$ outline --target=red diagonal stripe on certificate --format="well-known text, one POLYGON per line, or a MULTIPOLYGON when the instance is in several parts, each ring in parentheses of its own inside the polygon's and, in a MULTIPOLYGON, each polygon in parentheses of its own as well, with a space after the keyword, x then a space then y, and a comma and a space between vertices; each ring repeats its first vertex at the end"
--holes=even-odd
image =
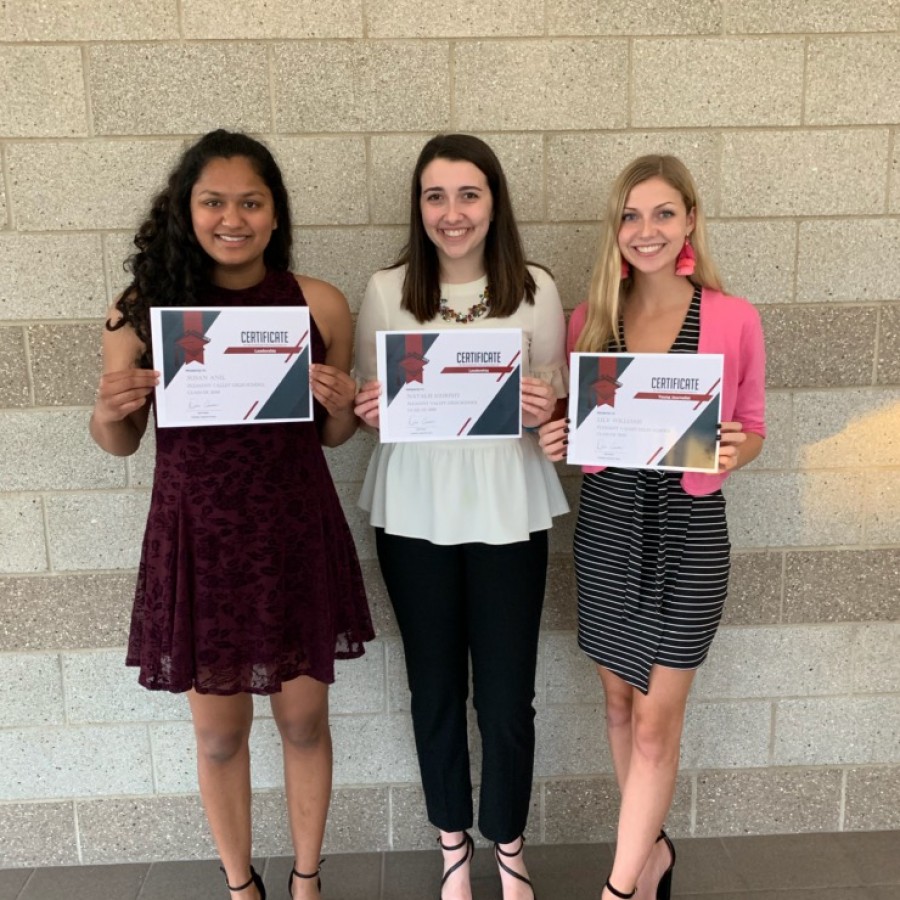
POLYGON ((247 420, 258 405, 260 401, 256 400, 251 406, 245 415, 244 414, 243 420, 247 420))
POLYGON ((469 424, 473 420, 470 416, 459 430, 457 433, 457 436, 461 436, 469 424))
POLYGON ((661 445, 647 461, 646 465, 652 465, 654 461, 664 449, 661 445))
POLYGON ((500 381, 504 374, 507 374, 512 371, 513 366, 521 354, 521 350, 519 350, 508 364, 504 372, 503 372, 498 376, 497 381, 498 382, 500 381))
MULTIPOLYGON (((713 385, 709 389, 706 396, 705 400, 711 399, 711 394, 714 389, 720 384, 721 378, 717 378, 713 385)), ((694 410, 697 410, 703 401, 702 399, 695 404, 694 410)))

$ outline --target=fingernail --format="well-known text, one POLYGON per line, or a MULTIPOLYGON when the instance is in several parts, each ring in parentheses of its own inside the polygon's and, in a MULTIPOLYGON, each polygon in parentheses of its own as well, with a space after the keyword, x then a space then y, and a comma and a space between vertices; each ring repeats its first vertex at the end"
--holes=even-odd
POLYGON ((564 434, 568 434, 570 431, 569 427, 567 425, 564 429, 564 434))

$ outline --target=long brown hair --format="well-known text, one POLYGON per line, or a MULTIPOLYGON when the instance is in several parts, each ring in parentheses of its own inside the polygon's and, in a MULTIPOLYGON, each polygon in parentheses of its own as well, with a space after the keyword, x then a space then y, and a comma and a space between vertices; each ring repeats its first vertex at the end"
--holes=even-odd
POLYGON ((696 259, 694 274, 689 279, 696 285, 723 291, 722 281, 708 250, 705 218, 694 179, 684 163, 675 156, 653 154, 636 158, 621 172, 611 188, 589 293, 587 318, 575 348, 583 352, 602 352, 611 342, 618 345, 618 324, 623 303, 632 285, 631 276, 621 277, 622 258, 618 245, 618 235, 624 207, 633 188, 651 178, 660 177, 681 194, 687 213, 694 211, 694 226, 691 239, 696 259))
POLYGON ((484 259, 489 291, 488 317, 507 317, 515 312, 522 301, 533 304, 536 287, 534 279, 528 269, 521 238, 516 224, 506 179, 497 156, 485 142, 474 136, 465 134, 441 134, 430 139, 419 154, 411 179, 409 233, 408 240, 392 268, 406 265, 401 304, 402 308, 412 313, 419 322, 427 322, 436 316, 440 307, 440 268, 436 248, 425 231, 420 207, 421 179, 424 169, 436 158, 473 163, 484 175, 492 196, 493 216, 484 245, 484 259))

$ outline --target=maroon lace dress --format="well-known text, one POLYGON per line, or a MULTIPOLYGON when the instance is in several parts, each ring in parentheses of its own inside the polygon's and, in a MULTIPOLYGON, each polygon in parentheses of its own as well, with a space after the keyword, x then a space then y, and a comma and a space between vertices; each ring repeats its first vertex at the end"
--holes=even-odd
MULTIPOLYGON (((139 682, 149 689, 224 694, 246 691, 265 695, 279 691, 283 682, 304 674, 326 683, 334 681, 334 659, 360 656, 373 632, 355 548, 320 445, 318 426, 312 423, 275 423, 263 425, 158 429, 155 475, 132 616, 127 665, 140 667, 139 682)), ((203 300, 211 306, 306 305, 298 283, 290 272, 269 272, 259 285, 238 291, 212 287, 203 300)), ((324 362, 325 347, 314 322, 312 328, 312 359, 324 362)), ((326 413, 317 403, 316 420, 321 424, 326 413)))

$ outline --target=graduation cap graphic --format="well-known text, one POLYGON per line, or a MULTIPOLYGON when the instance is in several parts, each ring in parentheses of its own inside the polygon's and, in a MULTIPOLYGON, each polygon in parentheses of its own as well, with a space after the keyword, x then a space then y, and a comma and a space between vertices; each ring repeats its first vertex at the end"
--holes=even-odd
POLYGON ((597 407, 607 405, 613 408, 615 407, 615 398, 617 389, 622 387, 622 383, 617 380, 613 375, 606 372, 601 372, 598 378, 590 384, 593 391, 595 400, 597 407))
POLYGON ((422 334, 410 334, 405 336, 405 342, 404 353, 396 364, 403 375, 403 383, 408 384, 413 382, 424 383, 424 368, 429 361, 424 354, 422 334))
POLYGON ((182 349, 184 365, 192 362, 196 362, 200 364, 204 364, 204 347, 211 341, 203 334, 195 330, 186 330, 183 336, 174 343, 182 349))

